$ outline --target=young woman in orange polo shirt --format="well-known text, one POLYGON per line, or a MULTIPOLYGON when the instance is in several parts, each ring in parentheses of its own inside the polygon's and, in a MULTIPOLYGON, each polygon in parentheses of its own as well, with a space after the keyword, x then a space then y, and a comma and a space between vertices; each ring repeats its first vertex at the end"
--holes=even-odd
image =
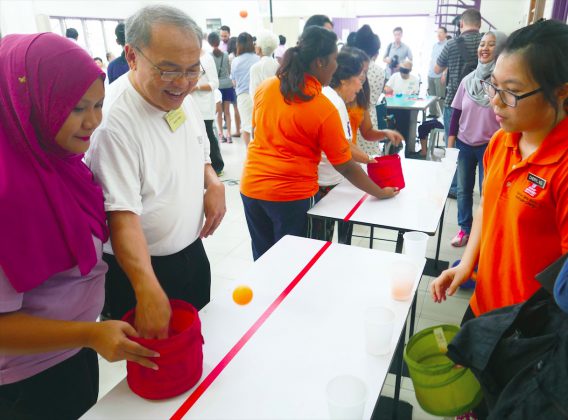
POLYGON ((241 194, 248 226, 252 241, 253 256, 256 260, 283 236, 289 234, 300 236, 307 236, 307 211, 315 203, 318 186, 317 168, 323 151, 335 169, 360 189, 378 198, 389 198, 397 194, 397 189, 388 187, 382 189, 376 185, 352 159, 349 144, 345 137, 338 111, 330 101, 321 93, 322 87, 328 85, 337 67, 337 38, 334 33, 323 28, 311 26, 304 30, 296 46, 287 50, 276 77, 268 79, 260 85, 255 94, 253 114, 254 139, 249 145, 241 182, 241 194))
POLYGON ((470 277, 475 264, 479 261, 476 288, 463 321, 492 310, 525 301, 540 287, 534 276, 568 251, 568 85, 568 25, 554 21, 545 21, 517 30, 510 36, 503 52, 498 59, 490 81, 484 83, 484 89, 489 97, 501 129, 492 137, 484 157, 485 176, 482 199, 475 217, 468 245, 459 265, 444 272, 429 285, 433 299, 439 302, 454 294, 458 287, 470 277))

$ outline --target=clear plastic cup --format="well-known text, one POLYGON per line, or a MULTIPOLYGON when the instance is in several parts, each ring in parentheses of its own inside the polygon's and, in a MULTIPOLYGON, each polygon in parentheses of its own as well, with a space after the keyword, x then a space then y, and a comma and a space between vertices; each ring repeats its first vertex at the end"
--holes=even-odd
POLYGON ((379 306, 374 307, 370 307, 365 310, 365 337, 366 349, 369 354, 377 356, 385 355, 391 352, 391 347, 395 315, 393 311, 385 307, 379 306))
POLYGON ((428 235, 422 232, 411 231, 403 234, 404 242, 404 254, 412 258, 417 259, 426 258, 426 253, 428 241, 428 235))
POLYGON ((417 269, 413 264, 407 263, 397 263, 392 266, 391 271, 391 295, 394 300, 405 301, 411 298, 417 269))
POLYGON ((445 158, 451 161, 456 162, 457 162, 459 153, 459 149, 455 148, 446 148, 445 153, 445 158))
POLYGON ((367 395, 367 388, 364 382, 360 379, 351 375, 341 375, 332 379, 328 384, 326 388, 326 394, 330 418, 335 420, 356 419, 358 420, 363 418, 367 395))

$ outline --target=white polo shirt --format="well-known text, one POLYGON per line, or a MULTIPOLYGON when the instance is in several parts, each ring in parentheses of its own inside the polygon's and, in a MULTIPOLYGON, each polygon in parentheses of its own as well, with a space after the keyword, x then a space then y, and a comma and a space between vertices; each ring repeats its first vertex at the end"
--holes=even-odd
MULTIPOLYGON (((103 109, 103 121, 92 137, 92 143, 86 161, 104 192, 106 211, 131 211, 139 216, 151 256, 171 255, 183 249, 197 239, 203 224, 204 167, 209 161, 209 144, 202 116, 189 94, 182 105, 187 119, 175 132, 171 131, 164 117, 166 113, 150 104, 134 89, 128 77, 122 77, 109 86, 103 109)), ((112 253, 110 242, 106 243, 103 251, 112 253)))
MULTIPOLYGON (((338 111, 344 130, 344 134, 348 141, 352 143, 352 136, 348 112, 345 104, 343 100, 332 87, 327 86, 322 89, 322 93, 331 101, 338 111)), ((330 186, 339 184, 344 178, 333 166, 329 161, 324 153, 322 151, 322 158, 318 166, 318 184, 321 186, 330 186)))

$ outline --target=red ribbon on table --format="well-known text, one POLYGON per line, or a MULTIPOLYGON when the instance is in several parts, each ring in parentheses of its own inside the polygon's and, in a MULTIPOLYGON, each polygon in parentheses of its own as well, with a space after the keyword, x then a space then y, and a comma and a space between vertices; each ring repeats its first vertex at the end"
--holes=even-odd
POLYGON ((331 242, 326 242, 292 281, 239 340, 190 395, 172 416, 171 420, 180 420, 191 408, 238 353, 290 293, 331 245, 331 242))

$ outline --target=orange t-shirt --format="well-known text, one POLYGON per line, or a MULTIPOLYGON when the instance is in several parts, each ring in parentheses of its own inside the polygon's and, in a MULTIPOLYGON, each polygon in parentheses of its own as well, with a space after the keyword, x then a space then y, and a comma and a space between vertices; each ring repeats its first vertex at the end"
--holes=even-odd
POLYGON ((241 193, 250 198, 271 201, 291 201, 309 198, 318 192, 318 167, 322 150, 326 154, 330 162, 335 165, 343 164, 351 159, 351 153, 337 109, 321 92, 322 87, 318 80, 310 75, 306 75, 304 93, 315 96, 308 102, 294 101, 286 103, 280 91, 280 80, 276 77, 271 78, 262 83, 255 94, 253 114, 254 140, 249 144, 241 181, 241 193))
POLYGON ((519 149, 520 133, 507 133, 500 129, 493 137, 484 155, 485 177, 483 187, 483 211, 482 230, 476 288, 470 302, 473 312, 477 315, 506 306, 524 302, 540 287, 534 276, 568 251, 568 118, 564 118, 545 139, 538 149, 526 159, 522 159, 519 149))
POLYGON ((348 107, 348 112, 352 133, 353 143, 356 144, 357 138, 357 134, 364 117, 365 109, 356 105, 354 106, 348 107))

